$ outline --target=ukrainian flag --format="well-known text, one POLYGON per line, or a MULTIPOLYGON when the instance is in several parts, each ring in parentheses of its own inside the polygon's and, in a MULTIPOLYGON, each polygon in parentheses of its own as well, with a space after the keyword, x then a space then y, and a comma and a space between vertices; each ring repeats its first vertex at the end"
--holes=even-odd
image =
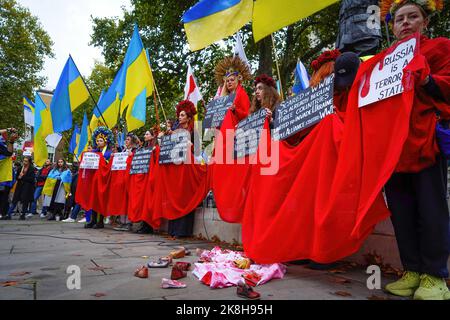
POLYGON ((215 42, 232 35, 252 19, 253 5, 253 0, 202 0, 186 12, 182 18, 190 47, 193 52, 204 48, 215 42))
POLYGON ((116 89, 122 76, 123 70, 124 70, 122 65, 113 82, 110 87, 106 92, 102 92, 101 98, 99 100, 98 104, 100 111, 96 107, 94 110, 94 115, 92 119, 91 126, 92 131, 96 129, 99 125, 99 121, 103 121, 103 118, 106 122, 106 126, 111 129, 115 127, 118 121, 121 103, 119 94, 116 89))
POLYGON ((77 153, 76 153, 78 157, 80 157, 82 153, 86 151, 88 147, 89 143, 89 141, 91 137, 89 129, 89 124, 88 120, 87 115, 85 112, 84 115, 82 127, 79 141, 78 146, 77 153))
POLYGON ((77 154, 77 148, 79 143, 80 137, 80 133, 81 133, 80 129, 76 124, 73 132, 69 147, 69 152, 72 154, 77 154))
POLYGON ((34 118, 35 106, 27 97, 23 97, 24 115, 24 117, 25 123, 33 127, 34 127, 34 118))
POLYGON ((135 25, 134 32, 126 54, 121 74, 118 78, 118 83, 115 89, 122 101, 121 105, 124 110, 128 106, 127 119, 127 124, 130 131, 143 126, 145 123, 145 117, 142 119, 142 106, 143 96, 147 97, 152 94, 154 85, 152 72, 150 66, 147 54, 140 37, 137 25, 135 25))
POLYGON ((69 195, 70 191, 71 184, 72 180, 72 175, 70 171, 68 169, 61 173, 61 183, 63 183, 63 186, 66 193, 66 197, 69 195))
POLYGON ((36 93, 35 102, 35 116, 34 120, 35 124, 34 131, 34 161, 36 165, 40 167, 43 166, 48 157, 47 143, 44 138, 53 133, 53 127, 52 118, 49 110, 38 93, 36 93))
MULTIPOLYGON (((0 155, 0 183, 12 181, 13 179, 12 170, 13 166, 11 157, 7 157, 2 155, 0 155)), ((5 148, 7 148, 7 144, 3 137, 0 134, 0 145, 5 148)))
POLYGON ((46 181, 43 188, 42 193, 43 194, 47 196, 52 197, 54 189, 58 180, 61 178, 61 173, 60 171, 56 169, 52 169, 46 179, 46 181))
POLYGON ((76 110, 79 106, 87 100, 89 96, 89 92, 71 56, 69 56, 58 83, 52 100, 50 108, 54 125, 55 132, 61 133, 72 128, 72 111, 76 110))

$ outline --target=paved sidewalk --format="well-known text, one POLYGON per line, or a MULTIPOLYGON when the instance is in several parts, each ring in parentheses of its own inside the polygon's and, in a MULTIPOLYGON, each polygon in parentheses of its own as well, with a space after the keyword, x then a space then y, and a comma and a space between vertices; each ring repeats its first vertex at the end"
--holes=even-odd
MULTIPOLYGON (((170 269, 149 269, 150 273, 149 279, 140 279, 133 276, 135 270, 150 259, 168 255, 174 247, 182 245, 191 250, 194 255, 178 261, 196 262, 195 249, 200 248, 212 249, 215 245, 204 241, 170 241, 164 236, 138 234, 114 231, 108 227, 102 230, 87 230, 79 223, 69 224, 58 222, 48 222, 34 218, 27 221, 0 221, 0 300, 32 300, 35 293, 38 300, 106 300, 110 299, 141 300, 238 300, 235 288, 213 290, 202 284, 189 271, 188 278, 180 280, 187 284, 187 289, 165 290, 160 288, 161 279, 170 277, 170 269), (81 267, 81 290, 68 290, 66 284, 68 276, 67 269, 71 264, 81 267), (11 286, 3 286, 8 281, 18 281, 11 286), (33 291, 33 281, 37 283, 33 291)), ((311 270, 303 266, 289 265, 285 278, 281 280, 274 280, 256 289, 264 300, 337 300, 398 299, 379 290, 369 290, 366 285, 367 276, 364 269, 356 266, 341 273, 311 270)), ((382 286, 394 278, 382 277, 382 286)))

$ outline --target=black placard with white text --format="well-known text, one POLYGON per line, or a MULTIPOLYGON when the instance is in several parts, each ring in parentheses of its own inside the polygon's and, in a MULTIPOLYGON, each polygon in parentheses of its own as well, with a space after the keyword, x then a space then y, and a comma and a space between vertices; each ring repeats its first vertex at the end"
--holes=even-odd
POLYGON ((248 117, 239 123, 235 134, 234 155, 236 159, 255 154, 257 152, 261 135, 267 115, 266 109, 260 109, 260 110, 252 114, 248 117))
POLYGON ((281 104, 276 110, 274 118, 274 132, 273 136, 275 140, 283 140, 301 131, 318 123, 324 118, 334 112, 333 98, 334 82, 334 74, 325 79, 317 86, 313 88, 308 88, 297 95, 288 99, 281 104))

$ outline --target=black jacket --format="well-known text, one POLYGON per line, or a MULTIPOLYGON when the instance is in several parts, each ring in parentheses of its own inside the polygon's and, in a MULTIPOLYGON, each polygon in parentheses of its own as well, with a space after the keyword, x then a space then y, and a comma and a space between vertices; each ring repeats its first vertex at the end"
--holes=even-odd
POLYGON ((25 203, 34 202, 35 180, 35 168, 32 166, 30 166, 26 174, 21 178, 19 178, 21 171, 18 172, 17 177, 17 183, 13 199, 14 203, 20 202, 25 203))

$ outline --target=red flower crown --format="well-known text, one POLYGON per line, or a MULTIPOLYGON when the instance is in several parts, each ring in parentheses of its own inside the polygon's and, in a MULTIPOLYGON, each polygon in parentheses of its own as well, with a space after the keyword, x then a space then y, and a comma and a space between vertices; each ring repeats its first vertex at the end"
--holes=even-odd
POLYGON ((276 83, 274 79, 269 76, 265 74, 263 74, 261 75, 255 79, 255 88, 259 83, 263 83, 266 85, 270 87, 272 87, 276 89, 276 83))
POLYGON ((192 118, 193 117, 197 114, 197 111, 194 105, 191 101, 187 100, 183 100, 178 104, 176 108, 177 112, 177 118, 179 118, 181 112, 184 111, 185 111, 188 116, 192 118))
POLYGON ((314 71, 318 71, 325 63, 332 61, 336 61, 336 60, 341 54, 341 52, 337 49, 329 51, 327 51, 323 52, 317 59, 312 62, 311 67, 314 71))

